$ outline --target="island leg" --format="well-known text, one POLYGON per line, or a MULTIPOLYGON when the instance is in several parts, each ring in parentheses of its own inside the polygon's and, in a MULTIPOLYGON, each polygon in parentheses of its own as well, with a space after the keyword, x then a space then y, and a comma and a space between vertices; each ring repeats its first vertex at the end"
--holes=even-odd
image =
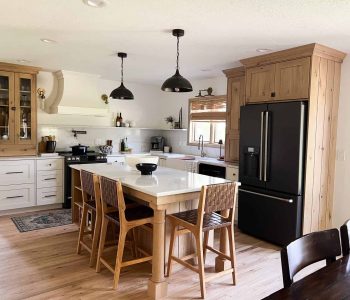
POLYGON ((152 270, 152 276, 148 283, 148 295, 153 299, 160 299, 166 297, 168 284, 164 276, 164 266, 165 258, 164 254, 165 228, 165 207, 160 207, 150 204, 154 211, 153 237, 153 247, 152 270))
MULTIPOLYGON (((228 232, 226 228, 221 228, 220 231, 220 252, 221 252, 229 256, 228 237, 228 232)), ((215 271, 218 272, 222 271, 231 267, 230 262, 227 260, 218 256, 217 256, 215 260, 215 271)), ((224 210, 220 212, 223 217, 228 217, 229 213, 229 210, 224 210)))

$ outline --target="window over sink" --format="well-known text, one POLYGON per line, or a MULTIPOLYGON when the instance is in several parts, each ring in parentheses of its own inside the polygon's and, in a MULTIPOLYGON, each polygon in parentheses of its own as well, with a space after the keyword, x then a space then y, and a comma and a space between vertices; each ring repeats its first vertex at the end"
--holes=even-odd
POLYGON ((226 116, 226 96, 211 96, 213 97, 194 98, 189 100, 189 115, 188 120, 189 120, 188 143, 190 145, 198 145, 200 135, 202 135, 205 143, 207 147, 213 147, 217 146, 220 139, 224 142, 225 138, 226 116))

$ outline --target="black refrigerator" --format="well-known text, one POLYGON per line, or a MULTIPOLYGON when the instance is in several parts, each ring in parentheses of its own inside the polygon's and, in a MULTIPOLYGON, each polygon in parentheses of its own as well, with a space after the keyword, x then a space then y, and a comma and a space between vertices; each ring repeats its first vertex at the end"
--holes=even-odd
POLYGON ((238 226, 241 231, 278 245, 286 245, 302 235, 303 200, 304 184, 305 147, 307 126, 307 102, 297 101, 296 102, 250 105, 241 107, 240 118, 240 170, 239 179, 242 185, 239 190, 238 207, 238 226))

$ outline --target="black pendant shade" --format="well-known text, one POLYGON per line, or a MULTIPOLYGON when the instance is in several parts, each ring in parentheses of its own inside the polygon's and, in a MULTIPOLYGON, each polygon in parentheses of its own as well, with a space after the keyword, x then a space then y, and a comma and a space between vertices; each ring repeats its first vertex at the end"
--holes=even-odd
POLYGON ((131 91, 124 86, 123 81, 123 59, 127 57, 127 54, 125 53, 119 52, 118 55, 119 58, 120 56, 122 60, 121 65, 121 83, 119 87, 115 89, 111 92, 110 97, 114 99, 129 100, 133 100, 134 98, 134 97, 131 91))
POLYGON ((190 92, 193 90, 190 82, 182 76, 180 75, 179 70, 179 37, 180 37, 184 35, 184 30, 180 29, 174 29, 172 32, 173 36, 177 36, 177 62, 176 71, 174 75, 166 80, 163 84, 161 88, 161 90, 169 92, 190 92))

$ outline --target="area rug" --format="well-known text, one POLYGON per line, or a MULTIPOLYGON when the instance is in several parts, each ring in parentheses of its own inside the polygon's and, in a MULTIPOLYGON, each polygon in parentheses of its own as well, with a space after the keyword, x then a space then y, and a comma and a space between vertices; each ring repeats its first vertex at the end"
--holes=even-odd
POLYGON ((30 215, 17 216, 11 217, 12 220, 20 232, 25 232, 42 229, 60 226, 70 224, 72 223, 71 214, 71 209, 56 209, 58 210, 53 210, 35 213, 30 215))

